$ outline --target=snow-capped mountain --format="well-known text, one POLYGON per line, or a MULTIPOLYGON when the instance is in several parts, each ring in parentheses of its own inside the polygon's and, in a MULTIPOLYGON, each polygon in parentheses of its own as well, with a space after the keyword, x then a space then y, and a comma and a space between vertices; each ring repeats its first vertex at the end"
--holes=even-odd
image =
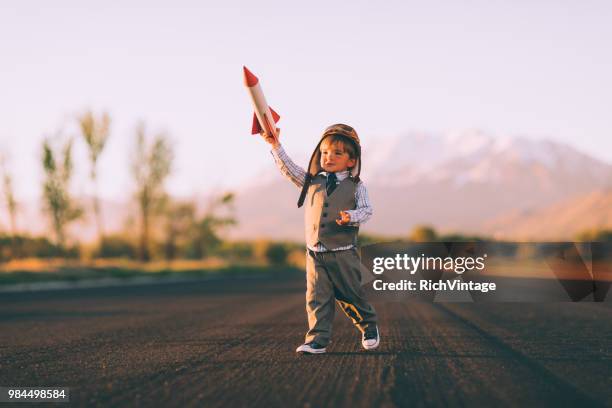
MULTIPOLYGON (((364 227, 364 231, 388 235, 406 235, 415 224, 430 224, 443 231, 485 233, 489 231, 485 226, 504 214, 540 209, 558 202, 612 186, 612 165, 602 162, 567 145, 547 140, 536 140, 524 137, 494 137, 482 131, 468 131, 443 134, 412 132, 392 138, 369 140, 364 146, 362 178, 366 184, 376 213, 364 227)), ((238 215, 240 224, 234 235, 241 236, 263 236, 300 239, 302 235, 302 211, 297 209, 295 203, 300 190, 279 175, 277 179, 255 189, 247 188, 238 191, 238 215)))
POLYGON ((446 134, 408 133, 373 145, 371 154, 367 155, 368 165, 364 169, 364 175, 368 176, 369 181, 379 185, 408 186, 417 183, 447 181, 459 186, 469 183, 490 183, 497 184, 524 178, 524 171, 534 171, 536 176, 541 178, 544 174, 570 176, 570 178, 584 177, 598 184, 612 181, 609 164, 603 163, 566 145, 546 140, 536 140, 523 137, 494 137, 476 129, 475 131, 453 132, 446 134))

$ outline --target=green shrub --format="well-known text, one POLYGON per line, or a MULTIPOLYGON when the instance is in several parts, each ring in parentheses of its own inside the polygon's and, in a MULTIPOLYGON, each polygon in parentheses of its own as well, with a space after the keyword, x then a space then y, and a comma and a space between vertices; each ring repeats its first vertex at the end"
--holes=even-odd
POLYGON ((586 230, 578 233, 576 237, 577 241, 585 241, 606 242, 612 242, 612 230, 608 230, 602 229, 603 230, 594 229, 586 230))
POLYGON ((270 243, 265 251, 266 258, 270 264, 275 265, 284 265, 287 263, 287 259, 289 254, 289 252, 287 248, 284 244, 280 243, 270 243))
POLYGON ((18 236, 12 237, 4 235, 0 237, 0 261, 6 261, 17 258, 53 258, 57 257, 76 258, 80 257, 80 249, 77 245, 69 246, 64 249, 52 243, 46 237, 38 237, 18 236))
POLYGON ((103 238, 97 251, 95 256, 99 258, 125 258, 136 259, 136 250, 133 244, 126 238, 116 235, 108 236, 103 238))

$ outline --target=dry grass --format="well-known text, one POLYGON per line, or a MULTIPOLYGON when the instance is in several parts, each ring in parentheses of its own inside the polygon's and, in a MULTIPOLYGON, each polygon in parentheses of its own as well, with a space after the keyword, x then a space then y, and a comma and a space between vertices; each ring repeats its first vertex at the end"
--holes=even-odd
POLYGON ((11 261, 0 266, 0 285, 6 285, 20 283, 93 280, 108 278, 129 278, 147 276, 165 277, 172 276, 179 276, 200 277, 221 274, 225 276, 252 274, 282 274, 300 272, 301 268, 288 265, 271 266, 266 264, 232 264, 225 260, 218 258, 211 258, 199 261, 180 260, 168 262, 162 261, 145 263, 122 259, 85 261, 56 259, 23 259, 11 261))
POLYGON ((211 258, 204 260, 186 260, 164 261, 156 261, 145 263, 137 261, 125 259, 98 259, 89 261, 64 259, 60 258, 52 259, 27 258, 25 259, 16 259, 0 264, 0 273, 7 273, 19 271, 24 272, 52 273, 62 269, 83 269, 114 268, 130 270, 138 270, 144 272, 158 272, 164 270, 176 271, 216 269, 224 268, 229 266, 228 262, 220 258, 211 258))

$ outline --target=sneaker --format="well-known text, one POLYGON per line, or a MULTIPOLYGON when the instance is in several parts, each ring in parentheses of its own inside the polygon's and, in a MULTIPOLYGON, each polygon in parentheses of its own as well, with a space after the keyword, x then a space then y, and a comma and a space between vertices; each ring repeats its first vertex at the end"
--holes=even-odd
POLYGON ((377 326, 370 327, 366 328, 362 336, 362 344, 363 348, 367 350, 371 350, 375 349, 379 346, 380 340, 380 335, 377 326))
POLYGON ((326 351, 326 347, 319 344, 314 341, 311 342, 307 343, 306 343, 300 346, 296 349, 296 352, 302 354, 318 354, 325 353, 326 351))

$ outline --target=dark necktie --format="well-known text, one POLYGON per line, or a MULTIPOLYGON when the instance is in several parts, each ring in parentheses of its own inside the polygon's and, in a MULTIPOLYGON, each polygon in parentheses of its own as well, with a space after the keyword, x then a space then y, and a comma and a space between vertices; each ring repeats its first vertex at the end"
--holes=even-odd
POLYGON ((326 187, 327 194, 328 196, 335 190, 336 186, 337 176, 333 173, 328 173, 326 187))

